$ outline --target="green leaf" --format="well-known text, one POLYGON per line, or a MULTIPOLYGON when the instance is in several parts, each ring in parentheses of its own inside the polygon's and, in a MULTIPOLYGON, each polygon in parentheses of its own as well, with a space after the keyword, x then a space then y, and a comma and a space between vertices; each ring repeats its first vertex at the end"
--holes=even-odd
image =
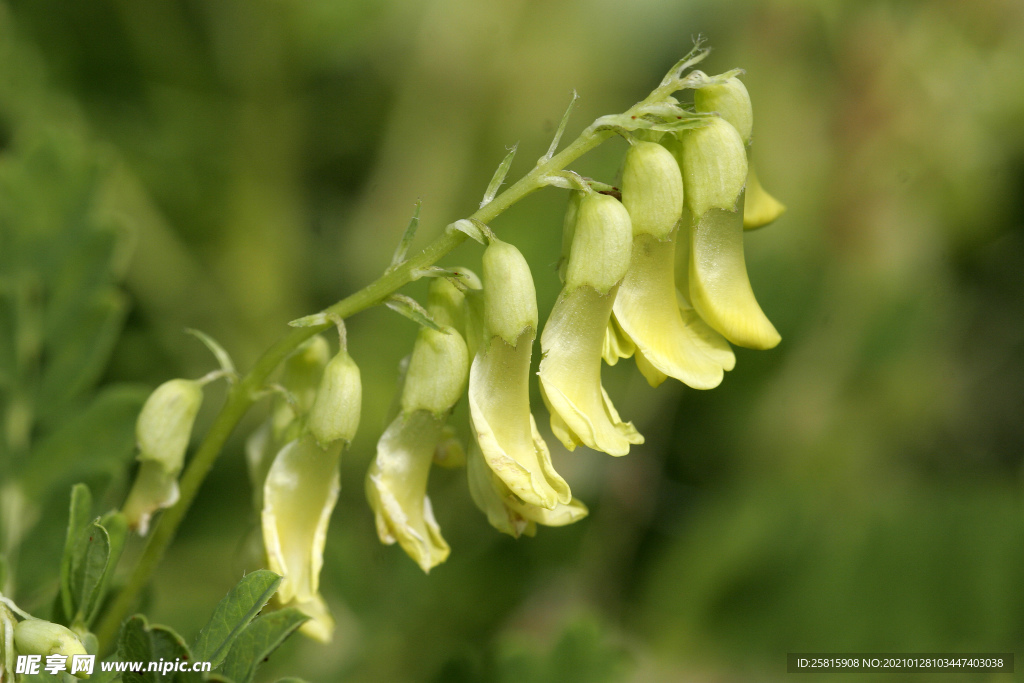
POLYGON ((422 326, 438 331, 443 331, 440 327, 420 304, 410 297, 400 294, 393 294, 384 302, 387 307, 422 326))
POLYGON ((218 604, 209 620, 199 633, 192 647, 193 653, 198 660, 212 662, 213 667, 218 667, 223 661, 232 645, 241 633, 257 615, 277 590, 282 580, 280 576, 268 570, 257 570, 243 577, 218 604))
POLYGON ((73 592, 71 588, 73 559, 79 537, 90 521, 92 500, 90 490, 85 484, 79 483, 72 486, 69 519, 65 541, 65 545, 60 568, 61 602, 64 614, 69 621, 75 611, 75 605, 73 599, 73 592))
POLYGON ((295 608, 287 608, 263 615, 254 620, 239 636, 227 655, 221 668, 222 673, 228 676, 238 683, 250 683, 258 666, 288 637, 306 621, 310 618, 295 608))
POLYGON ((69 344, 47 341, 47 352, 52 360, 45 365, 36 404, 41 420, 53 419, 77 395, 91 388, 99 378, 119 337, 127 310, 127 300, 123 293, 113 288, 97 291, 92 299, 83 306, 73 326, 75 343, 69 344))
MULTIPOLYGON (((195 661, 184 641, 177 633, 168 627, 159 625, 149 626, 144 615, 134 615, 125 622, 122 628, 118 645, 118 660, 126 662, 139 661, 143 662, 170 661, 181 659, 195 661)), ((123 683, 197 683, 203 680, 202 674, 190 671, 161 673, 148 672, 125 672, 122 676, 123 683)))
POLYGON ((541 160, 541 163, 548 161, 554 156, 569 119, 572 111, 579 98, 577 91, 573 90, 571 100, 564 113, 548 150, 541 160))
POLYGON ((503 159, 496 170, 485 192, 480 208, 482 208, 488 204, 494 199, 508 172, 517 150, 518 144, 517 142, 509 151, 503 159))
POLYGON ((118 474, 123 471, 135 450, 135 421, 149 392, 148 388, 131 385, 115 385, 102 390, 85 409, 62 423, 39 441, 18 472, 25 495, 30 499, 42 499, 53 488, 100 473, 118 474))
MULTIPOLYGON (((99 596, 95 607, 98 608, 106 595, 124 548, 128 533, 128 527, 127 520, 123 513, 115 510, 107 513, 100 519, 100 523, 107 532, 110 546, 108 563, 99 588, 99 596)), ((86 618, 86 625, 90 625, 97 615, 97 611, 95 608, 86 618)))
POLYGON ((211 336, 200 330, 191 328, 187 328, 185 332, 195 337, 207 347, 215 357, 222 370, 233 376, 237 374, 235 367, 231 358, 227 351, 215 340, 211 336))
POLYGON ((111 545, 109 534, 97 519, 80 532, 71 560, 70 573, 70 590, 75 611, 73 622, 85 624, 96 610, 101 599, 104 579, 109 564, 111 545))
POLYGON ((397 266, 405 260, 409 248, 413 240, 420 221, 420 213, 422 204, 422 200, 418 199, 415 205, 413 214, 400 242, 393 255, 391 263, 392 268, 397 266))

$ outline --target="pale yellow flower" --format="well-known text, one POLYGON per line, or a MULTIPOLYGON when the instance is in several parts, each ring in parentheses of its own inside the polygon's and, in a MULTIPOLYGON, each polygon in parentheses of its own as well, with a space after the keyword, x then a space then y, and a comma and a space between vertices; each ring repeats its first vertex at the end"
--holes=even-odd
POLYGON ((635 353, 637 365, 652 386, 656 386, 670 376, 696 389, 714 389, 722 380, 724 371, 733 367, 734 357, 728 346, 709 336, 696 316, 684 316, 678 304, 675 281, 675 252, 684 200, 682 179, 678 163, 670 151, 655 143, 641 142, 631 146, 623 176, 623 203, 630 213, 634 234, 631 263, 613 305, 615 327, 611 327, 605 339, 606 357, 635 353))
POLYGON ((632 237, 630 218, 624 207, 613 197, 593 193, 585 196, 575 208, 576 217, 564 288, 553 308, 541 338, 542 358, 539 371, 541 394, 551 414, 551 430, 570 451, 581 443, 591 448, 618 456, 628 453, 630 444, 642 443, 643 439, 631 424, 622 421, 601 384, 601 357, 616 291, 629 265, 632 237))
POLYGON ((713 118, 703 127, 684 131, 681 138, 683 174, 687 187, 686 205, 691 232, 690 249, 689 296, 694 308, 703 320, 732 343, 750 348, 767 349, 778 344, 781 338, 756 301, 747 274, 743 250, 743 187, 747 174, 746 156, 740 135, 732 125, 720 118, 713 118))
POLYGON ((426 572, 447 559, 450 549, 434 516, 427 490, 429 475, 435 449, 445 420, 422 410, 410 414, 400 413, 382 435, 378 443, 376 456, 367 474, 366 495, 374 512, 378 536, 383 543, 390 545, 397 541, 404 551, 426 572))
POLYGON ((339 463, 342 447, 340 440, 323 450, 309 434, 286 444, 277 454, 264 482, 262 527, 269 568, 284 577, 275 599, 282 605, 299 607, 313 618, 301 627, 304 633, 325 642, 330 640, 333 622, 319 594, 319 577, 323 563, 323 554, 330 517, 336 503, 340 487, 339 463))
MULTIPOLYGON (((589 514, 586 505, 574 498, 565 504, 559 503, 552 509, 526 504, 508 488, 500 478, 496 476, 487 464, 476 443, 470 445, 467 457, 467 472, 471 496, 475 504, 487 517, 488 521, 494 528, 515 538, 525 535, 534 537, 537 524, 554 527, 563 526, 576 522, 589 514)), ((534 439, 541 441, 540 436, 533 425, 534 439)))
POLYGON ((489 467, 515 494, 528 504, 550 509, 572 500, 569 487, 553 468, 547 446, 542 440, 533 438, 533 420, 529 404, 530 359, 538 321, 535 289, 528 264, 516 248, 494 239, 483 256, 483 304, 481 340, 471 367, 468 392, 471 420, 476 440, 489 467))
POLYGON ((136 437, 139 450, 137 457, 140 467, 132 488, 123 506, 123 511, 130 527, 145 535, 152 515, 159 510, 172 506, 179 499, 178 476, 182 469, 195 418, 203 400, 202 381, 173 379, 159 386, 147 399, 136 422, 136 437))
POLYGON ((716 112, 736 129, 747 148, 748 167, 743 215, 743 224, 745 229, 750 230, 765 226, 774 221, 785 211, 785 207, 762 187, 750 158, 753 123, 753 114, 749 94, 744 84, 735 76, 722 82, 709 84, 698 88, 694 95, 695 109, 700 112, 716 112))
MULTIPOLYGON (((420 330, 406 372, 401 392, 400 411, 379 440, 375 459, 366 476, 366 494, 375 514, 378 536, 385 545, 398 542, 406 553, 416 561, 425 572, 448 558, 449 550, 434 516, 427 490, 430 469, 450 411, 465 390, 468 367, 468 351, 461 335, 453 327, 443 326, 440 331, 424 328, 420 330)), ((431 290, 445 286, 439 282, 431 290)))

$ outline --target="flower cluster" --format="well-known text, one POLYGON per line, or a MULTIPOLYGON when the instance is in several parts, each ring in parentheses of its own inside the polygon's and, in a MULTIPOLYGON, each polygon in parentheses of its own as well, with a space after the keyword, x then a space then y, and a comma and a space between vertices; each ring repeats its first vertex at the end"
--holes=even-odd
MULTIPOLYGON (((580 445, 618 457, 645 441, 632 423, 623 419, 602 385, 602 365, 633 357, 640 372, 653 387, 671 377, 695 389, 714 389, 737 363, 731 345, 768 350, 781 340, 753 295, 744 260, 743 233, 775 220, 785 209, 761 187, 749 159, 753 117, 749 95, 735 72, 714 76, 685 71, 704 55, 679 63, 652 95, 625 114, 598 119, 586 135, 620 133, 628 142, 619 190, 564 170, 545 175, 542 183, 567 188, 572 192, 563 225, 562 290, 542 328, 530 265, 516 247, 499 239, 481 222, 467 218, 448 226, 485 244, 480 277, 465 268, 426 270, 417 276, 432 276, 427 307, 396 294, 387 304, 422 324, 411 353, 402 363, 397 399, 366 475, 365 489, 381 542, 399 545, 426 573, 450 556, 427 489, 432 466, 466 467, 469 495, 493 527, 515 537, 534 534, 538 526, 562 526, 583 518, 588 512, 553 466, 548 444, 539 429, 530 406, 531 364, 536 337, 540 335, 539 392, 550 416, 550 432, 570 451, 580 445), (454 406, 466 395, 469 424, 449 424, 454 406), (685 88, 694 90, 693 108, 684 107, 672 94, 685 88), (468 431, 467 446, 458 435, 468 431)), ((268 565, 285 577, 276 601, 297 607, 313 617, 302 629, 318 639, 329 640, 334 623, 318 589, 328 523, 339 493, 339 459, 358 429, 361 400, 360 370, 347 352, 342 321, 320 313, 292 324, 325 327, 328 320, 338 323, 341 344, 333 357, 327 341, 317 333, 285 359, 279 383, 266 390, 276 396, 273 412, 248 440, 247 451, 268 565)), ((143 533, 150 514, 173 503, 191 427, 202 398, 201 381, 174 380, 157 389, 139 417, 140 472, 125 511, 143 533)), ((488 188, 484 204, 492 200, 511 162, 511 153, 488 188)), ((409 232, 393 262, 400 266, 411 236, 409 232)), ((552 157, 558 138, 537 168, 552 157)))

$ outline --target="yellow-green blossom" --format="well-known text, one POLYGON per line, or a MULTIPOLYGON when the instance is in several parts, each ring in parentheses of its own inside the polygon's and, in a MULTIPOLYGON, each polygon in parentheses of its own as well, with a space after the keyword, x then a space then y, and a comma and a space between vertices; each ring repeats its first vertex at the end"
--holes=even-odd
POLYGON ((623 203, 630 214, 634 235, 631 262, 613 305, 614 325, 609 327, 605 340, 606 360, 635 353, 637 365, 652 386, 656 386, 671 376, 694 388, 707 389, 716 387, 722 380, 724 371, 733 368, 734 357, 728 345, 708 337, 696 316, 683 316, 677 298, 674 273, 676 248, 684 202, 683 183, 678 163, 672 153, 657 143, 641 142, 633 145, 628 153, 623 178, 623 203))
MULTIPOLYGON (((586 505, 574 498, 564 504, 559 504, 549 509, 525 503, 509 489, 487 464, 476 443, 470 445, 467 457, 467 472, 471 496, 475 504, 487 517, 488 521, 494 528, 515 538, 525 535, 534 537, 537 524, 553 527, 563 526, 576 522, 589 514, 586 505)), ((533 438, 539 442, 541 438, 533 424, 533 438)))
POLYGON ((569 205, 576 216, 575 224, 569 227, 574 235, 565 274, 565 286, 553 308, 541 338, 542 357, 539 372, 541 394, 550 412, 552 431, 570 451, 581 443, 591 448, 618 456, 628 453, 630 444, 643 443, 643 438, 631 424, 622 421, 601 384, 601 357, 616 292, 629 265, 632 240, 630 217, 624 207, 613 197, 592 193, 569 205))
POLYGON ((360 420, 362 395, 360 370, 344 348, 341 348, 325 368, 317 389, 307 422, 308 429, 323 448, 336 441, 340 441, 347 445, 354 438, 360 420))
MULTIPOLYGON (((427 490, 430 469, 450 411, 465 390, 469 363, 468 351, 462 336, 452 326, 444 325, 440 331, 426 328, 420 330, 406 369, 401 390, 400 410, 378 442, 376 456, 367 474, 366 493, 375 514, 378 536, 384 544, 398 543, 426 572, 448 558, 449 550, 434 516, 427 490)), ((453 320, 463 305, 463 295, 445 281, 436 279, 431 287, 431 312, 436 319, 453 320)))
POLYGON ((750 157, 752 138, 753 116, 749 94, 744 84, 735 76, 722 82, 709 84, 698 88, 694 95, 695 109, 700 112, 716 112, 736 129, 747 148, 748 167, 743 215, 743 227, 749 230, 765 226, 777 219, 785 210, 785 206, 764 190, 761 185, 750 157))
POLYGON ((313 618, 302 627, 303 632, 324 642, 329 641, 334 624, 319 594, 319 577, 323 562, 323 554, 329 522, 340 488, 339 462, 343 443, 338 440, 323 450, 309 434, 286 444, 277 454, 267 474, 263 494, 262 527, 269 568, 284 577, 275 599, 281 604, 298 607, 313 618))
POLYGON ((773 222, 786 211, 786 207, 762 187, 753 163, 750 163, 748 173, 746 186, 743 219, 744 229, 751 230, 765 226, 773 222))
POLYGON ((145 535, 151 515, 158 510, 172 506, 179 498, 177 478, 182 469, 195 418, 203 400, 202 382, 193 380, 173 379, 159 386, 147 399, 136 422, 136 436, 139 452, 140 469, 123 508, 129 525, 145 535))
POLYGON ((485 251, 483 259, 483 308, 480 341, 471 367, 468 392, 472 426, 482 454, 491 470, 518 496, 528 504, 550 509, 572 500, 569 487, 553 468, 545 441, 533 437, 533 420, 529 404, 530 359, 538 322, 535 288, 528 264, 515 247, 495 239, 485 251))
POLYGON ((746 157, 741 137, 732 125, 720 118, 713 118, 703 127, 685 131, 682 135, 682 167, 687 189, 686 201, 687 217, 691 229, 689 285, 689 299, 696 311, 704 321, 732 343, 750 348, 765 349, 775 347, 781 338, 756 301, 747 274, 743 251, 743 186, 747 172, 746 157))

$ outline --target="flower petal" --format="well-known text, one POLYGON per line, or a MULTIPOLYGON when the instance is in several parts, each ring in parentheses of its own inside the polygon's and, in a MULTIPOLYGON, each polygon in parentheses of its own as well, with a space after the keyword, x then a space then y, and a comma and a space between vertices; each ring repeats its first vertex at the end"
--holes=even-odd
POLYGON ((470 371, 469 398, 471 421, 483 456, 496 475, 519 497, 530 504, 552 509, 559 503, 567 503, 572 499, 568 485, 554 470, 546 444, 534 441, 531 431, 533 420, 529 407, 529 384, 530 361, 534 330, 526 328, 513 346, 496 336, 491 339, 487 347, 476 356, 470 371))
POLYGON ((262 526, 269 568, 284 577, 277 597, 283 603, 309 600, 317 594, 328 525, 340 488, 339 462, 342 447, 339 442, 322 451, 312 436, 307 435, 285 445, 277 455, 268 473, 264 487, 264 505, 262 513, 262 526))
POLYGON ((756 173, 753 163, 749 163, 743 218, 744 229, 751 230, 765 226, 775 221, 787 208, 763 188, 756 173))
POLYGON ((743 198, 741 194, 738 210, 709 209, 699 220, 693 219, 692 226, 689 284, 689 294, 695 310, 705 322, 735 344, 753 349, 771 349, 781 341, 781 337, 761 309, 753 293, 745 265, 743 245, 743 198))
POLYGON ((552 429, 569 451, 581 443, 593 449, 619 456, 629 453, 630 444, 644 442, 631 423, 623 423, 608 401, 601 384, 601 354, 615 296, 615 287, 603 295, 588 286, 582 286, 558 298, 540 339, 543 355, 539 371, 541 394, 552 416, 552 429))
MULTIPOLYGON (((575 498, 564 504, 558 504, 552 510, 524 503, 489 468, 477 445, 472 443, 467 456, 467 469, 471 496, 478 508, 487 515, 489 523, 497 530, 517 538, 522 535, 535 536, 537 524, 548 526, 563 526, 576 522, 589 514, 586 506, 575 498)), ((540 442, 541 438, 533 425, 534 438, 540 442)))
POLYGON ((675 378, 696 389, 710 389, 719 385, 723 377, 723 364, 710 357, 703 349, 706 345, 693 328, 685 323, 677 302, 674 280, 674 241, 677 230, 669 240, 659 240, 649 235, 638 235, 634 240, 632 263, 614 301, 613 309, 616 322, 635 345, 638 366, 653 386, 657 386, 667 376, 675 378))
POLYGON ((378 443, 376 457, 367 474, 366 493, 375 514, 379 538, 386 544, 399 543, 403 549, 426 572, 447 559, 450 549, 444 540, 433 514, 427 491, 427 485, 435 448, 443 429, 445 416, 438 417, 425 410, 419 410, 409 414, 401 413, 384 432, 378 443))

